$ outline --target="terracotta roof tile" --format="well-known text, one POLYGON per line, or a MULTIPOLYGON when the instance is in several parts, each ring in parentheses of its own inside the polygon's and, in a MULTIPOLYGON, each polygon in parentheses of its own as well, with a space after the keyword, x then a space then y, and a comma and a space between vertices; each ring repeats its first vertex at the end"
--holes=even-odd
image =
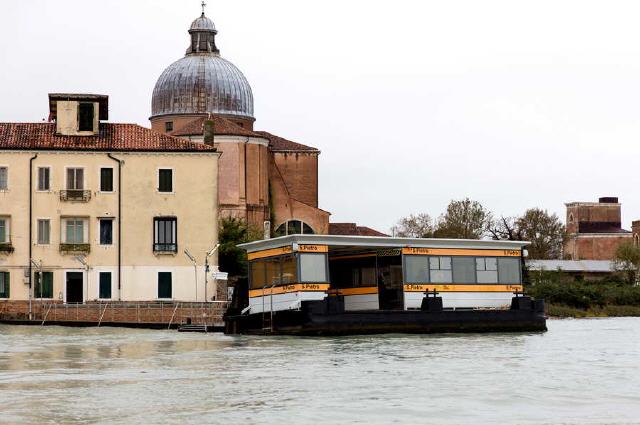
POLYGON ((0 123, 0 149, 19 150, 23 149, 48 150, 77 150, 100 151, 159 151, 163 152, 180 151, 216 151, 212 147, 199 143, 188 142, 178 138, 161 134, 150 129, 134 124, 100 123, 99 134, 95 136, 62 136, 55 133, 56 123, 0 123))
MULTIPOLYGON (((254 137, 264 137, 248 129, 244 128, 230 120, 216 115, 213 119, 214 123, 214 135, 236 135, 254 137)), ((205 117, 198 117, 188 123, 180 128, 170 133, 172 136, 199 136, 203 135, 204 129, 203 129, 205 117)))
POLYGON ((288 140, 278 136, 272 134, 265 131, 257 131, 258 134, 270 140, 270 147, 271 151, 278 152, 312 152, 319 153, 320 151, 316 148, 308 146, 288 140))
POLYGON ((358 226, 354 223, 329 223, 329 234, 332 235, 360 236, 377 236, 388 237, 388 235, 365 226, 358 226))

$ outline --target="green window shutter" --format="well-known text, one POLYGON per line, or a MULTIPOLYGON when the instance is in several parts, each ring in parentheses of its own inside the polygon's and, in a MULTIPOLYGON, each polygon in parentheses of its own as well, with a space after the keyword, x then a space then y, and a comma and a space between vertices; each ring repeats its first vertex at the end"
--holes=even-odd
POLYGON ((112 296, 111 292, 112 288, 112 274, 104 272, 99 275, 100 280, 99 283, 99 299, 110 299, 112 296))
POLYGON ((53 298, 53 272, 44 272, 43 275, 43 281, 42 292, 43 290, 42 298, 53 298))
POLYGON ((158 299, 168 299, 172 298, 172 276, 171 272, 158 272, 158 299))
POLYGON ((10 298, 10 276, 9 272, 0 272, 0 298, 10 298))

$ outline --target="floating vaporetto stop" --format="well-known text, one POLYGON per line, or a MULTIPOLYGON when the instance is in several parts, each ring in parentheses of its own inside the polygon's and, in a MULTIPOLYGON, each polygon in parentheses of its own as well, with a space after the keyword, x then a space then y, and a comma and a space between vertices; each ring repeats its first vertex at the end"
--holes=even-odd
POLYGON ((340 335, 389 333, 497 332, 546 331, 546 323, 543 300, 534 300, 523 293, 524 255, 528 242, 515 241, 393 238, 385 237, 312 235, 291 235, 239 245, 248 252, 249 279, 247 284, 237 286, 234 292, 232 304, 225 316, 225 332, 229 334, 340 335))

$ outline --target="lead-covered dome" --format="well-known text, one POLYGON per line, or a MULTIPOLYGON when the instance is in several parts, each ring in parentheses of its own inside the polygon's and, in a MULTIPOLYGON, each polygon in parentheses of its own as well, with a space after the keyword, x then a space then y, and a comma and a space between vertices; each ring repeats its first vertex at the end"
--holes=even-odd
POLYGON ((221 57, 215 43, 216 30, 213 22, 203 14, 193 22, 190 28, 191 42, 185 57, 173 63, 161 74, 154 88, 152 99, 152 118, 165 115, 213 113, 243 117, 253 119, 253 97, 251 88, 247 80, 240 70, 230 62, 221 57))

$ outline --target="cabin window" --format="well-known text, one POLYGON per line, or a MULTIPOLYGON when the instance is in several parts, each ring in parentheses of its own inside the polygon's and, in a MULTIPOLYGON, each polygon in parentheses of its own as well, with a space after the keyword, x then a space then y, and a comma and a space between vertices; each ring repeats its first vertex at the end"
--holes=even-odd
POLYGON ((429 263, 430 267, 430 275, 432 283, 452 283, 452 269, 451 271, 452 264, 451 257, 430 257, 429 263))
POLYGON ((266 276, 266 283, 267 287, 275 286, 281 284, 281 272, 280 259, 276 257, 277 258, 270 258, 265 261, 266 276))
POLYGON ((453 282, 461 284, 472 284, 476 283, 476 268, 475 259, 471 257, 453 257, 452 263, 453 273, 453 282))
POLYGON ((300 254, 299 256, 300 260, 301 282, 309 282, 318 283, 327 282, 327 256, 324 254, 300 254))
POLYGON ((79 127, 79 131, 94 131, 94 103, 86 102, 79 103, 78 111, 79 119, 78 117, 79 127))
POLYGON ((250 263, 250 269, 251 289, 260 289, 266 286, 265 273, 265 261, 254 261, 250 263))
POLYGON ((404 257, 405 267, 405 282, 410 283, 429 283, 429 257, 423 256, 410 255, 404 257))
POLYGON ((282 258, 282 269, 281 280, 280 278, 282 284, 287 284, 296 283, 297 267, 296 261, 294 256, 287 256, 282 258))
POLYGON ((521 263, 519 258, 498 258, 498 276, 500 284, 517 284, 521 283, 521 263))
POLYGON ((377 287, 376 272, 376 256, 372 254, 371 256, 359 258, 348 257, 344 258, 337 257, 330 259, 331 263, 330 268, 330 279, 332 283, 332 287, 339 288, 370 287, 377 287))
POLYGON ((34 297, 36 298, 53 299, 53 272, 36 272, 34 282, 35 282, 34 289, 34 297))
POLYGON ((10 298, 10 276, 9 272, 0 272, 0 298, 10 298))
POLYGON ((481 284, 493 284, 498 283, 498 272, 497 257, 487 257, 485 258, 476 258, 476 264, 477 282, 481 284))

